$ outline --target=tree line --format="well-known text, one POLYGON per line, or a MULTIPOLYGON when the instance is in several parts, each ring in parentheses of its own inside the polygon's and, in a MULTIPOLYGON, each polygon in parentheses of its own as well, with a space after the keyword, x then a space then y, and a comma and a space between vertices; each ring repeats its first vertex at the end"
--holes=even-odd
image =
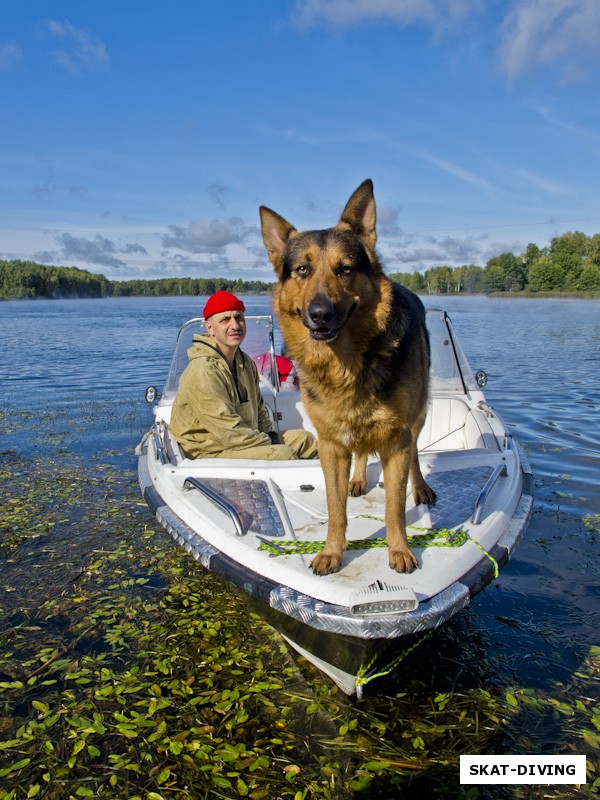
POLYGON ((249 281, 240 279, 210 278, 165 278, 160 279, 117 281, 110 282, 110 296, 172 296, 176 295, 201 296, 212 294, 218 290, 227 290, 235 294, 252 294, 271 293, 274 284, 257 280, 249 281))
POLYGON ((34 262, 13 260, 14 261, 0 261, 0 299, 41 298, 91 298, 102 297, 108 294, 110 282, 103 276, 73 267, 64 267, 44 266, 34 262))
POLYGON ((111 281, 103 275, 72 267, 47 266, 28 261, 0 261, 0 299, 65 298, 92 298, 138 296, 209 295, 222 288, 238 294, 255 294, 272 292, 273 284, 260 281, 246 281, 241 279, 211 278, 170 278, 146 280, 111 281))
MULTIPOLYGON (((472 264, 457 267, 439 266, 420 272, 390 274, 390 278, 420 294, 526 292, 600 292, 600 234, 588 236, 580 232, 568 232, 552 239, 548 247, 542 248, 530 243, 521 255, 506 252, 489 259, 485 267, 472 264)), ((104 276, 74 267, 45 266, 29 261, 0 261, 0 299, 21 298, 91 298, 137 296, 210 295, 218 289, 225 289, 238 294, 271 293, 274 284, 263 281, 219 278, 166 278, 143 280, 111 281, 104 276)))
POLYGON ((419 294, 472 293, 490 294, 500 292, 520 293, 525 292, 600 292, 600 234, 588 236, 580 232, 568 232, 552 239, 548 247, 542 248, 530 243, 521 255, 506 252, 489 259, 485 267, 470 264, 457 267, 442 266, 429 269, 423 272, 403 273, 394 273, 389 276, 419 294))

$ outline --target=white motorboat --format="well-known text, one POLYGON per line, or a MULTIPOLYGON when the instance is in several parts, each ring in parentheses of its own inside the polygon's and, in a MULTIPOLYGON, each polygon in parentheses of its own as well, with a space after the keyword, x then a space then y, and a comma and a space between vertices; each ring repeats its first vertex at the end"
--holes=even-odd
MULTIPOLYGON (((192 319, 180 329, 173 358, 160 399, 154 407, 154 424, 140 444, 138 470, 142 494, 159 522, 197 560, 255 598, 265 617, 297 651, 327 674, 348 694, 361 693, 364 685, 395 664, 396 655, 425 632, 438 627, 470 603, 470 599, 497 576, 521 538, 532 510, 532 478, 526 459, 483 393, 485 372, 472 373, 446 312, 435 310, 426 314, 432 349, 431 395, 427 419, 418 443, 422 473, 437 495, 436 505, 415 507, 409 491, 407 506, 407 533, 420 567, 408 575, 390 570, 385 543, 385 489, 379 457, 369 457, 367 495, 348 498, 347 547, 340 572, 325 576, 314 575, 309 566, 314 554, 323 547, 327 529, 327 508, 323 473, 318 460, 264 461, 241 459, 186 459, 169 431, 170 410, 194 335, 204 332, 203 319, 192 319)), ((270 316, 246 317, 248 332, 242 349, 254 358, 261 371, 261 390, 277 430, 302 427, 314 431, 294 382, 282 382, 276 368, 274 323, 270 316)), ((147 397, 152 403, 155 392, 151 386, 147 397)))

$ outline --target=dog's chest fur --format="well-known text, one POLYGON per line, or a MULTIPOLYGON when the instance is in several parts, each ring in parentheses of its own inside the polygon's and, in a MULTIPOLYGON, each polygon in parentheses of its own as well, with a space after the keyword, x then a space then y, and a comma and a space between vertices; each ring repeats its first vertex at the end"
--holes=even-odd
MULTIPOLYGON (((305 335, 293 337, 295 346, 292 353, 298 364, 300 375, 300 384, 306 408, 320 436, 336 441, 349 449, 377 450, 393 431, 398 432, 411 425, 415 411, 410 398, 427 392, 427 386, 414 386, 415 375, 423 375, 423 369, 415 369, 414 359, 423 353, 423 339, 426 335, 419 320, 404 306, 402 294, 395 291, 390 314, 383 329, 369 339, 366 333, 369 326, 364 326, 357 337, 355 329, 341 341, 332 346, 316 344, 305 335)), ((286 326, 282 319, 284 336, 286 326)))
POLYGON ((398 415, 398 381, 394 379, 394 362, 402 361, 402 349, 401 342, 392 347, 371 348, 350 363, 331 352, 329 359, 321 359, 315 364, 309 359, 299 361, 301 389, 307 410, 320 434, 342 441, 345 446, 352 447, 361 441, 375 437, 380 426, 388 431, 398 415))

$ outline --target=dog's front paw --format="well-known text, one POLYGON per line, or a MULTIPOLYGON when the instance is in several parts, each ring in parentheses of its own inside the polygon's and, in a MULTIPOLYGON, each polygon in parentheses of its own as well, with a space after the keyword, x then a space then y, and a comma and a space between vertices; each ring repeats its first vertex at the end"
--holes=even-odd
POLYGON ((310 565, 313 571, 317 575, 325 575, 334 573, 340 570, 342 558, 341 553, 328 553, 323 551, 314 558, 310 565))
POLYGON ((416 506, 423 504, 432 505, 436 502, 436 495, 432 488, 424 481, 416 485, 412 489, 412 494, 416 506))
POLYGON ((389 552, 389 564, 391 568, 400 573, 411 573, 418 565, 417 559, 411 550, 408 548, 406 549, 397 549, 389 552))
POLYGON ((352 480, 352 478, 349 482, 349 488, 348 493, 350 496, 357 497, 366 494, 367 486, 366 479, 352 480))

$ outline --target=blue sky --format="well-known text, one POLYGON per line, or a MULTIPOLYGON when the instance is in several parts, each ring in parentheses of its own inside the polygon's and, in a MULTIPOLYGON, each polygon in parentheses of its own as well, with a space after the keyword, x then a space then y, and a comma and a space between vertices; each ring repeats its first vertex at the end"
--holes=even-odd
POLYGON ((598 0, 206 0, 3 0, 0 45, 0 258, 32 259, 47 264, 74 265, 117 279, 183 276, 273 280, 259 230, 258 205, 267 204, 301 230, 334 225, 350 193, 368 176, 374 180, 378 212, 378 248, 387 270, 409 272, 439 265, 482 264, 503 250, 522 252, 530 241, 544 246, 566 230, 600 233, 600 16, 598 0))

